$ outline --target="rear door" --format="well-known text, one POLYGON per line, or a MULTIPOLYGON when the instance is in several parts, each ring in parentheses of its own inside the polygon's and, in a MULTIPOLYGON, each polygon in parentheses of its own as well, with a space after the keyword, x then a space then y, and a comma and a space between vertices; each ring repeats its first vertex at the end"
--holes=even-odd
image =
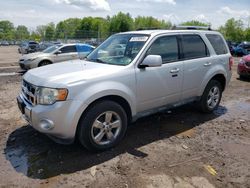
POLYGON ((211 60, 208 49, 205 43, 199 34, 185 34, 181 36, 181 48, 182 46, 181 58, 183 61, 183 65, 184 69, 183 78, 182 101, 183 100, 197 96, 204 77, 209 69, 212 65, 213 63, 211 60))
POLYGON ((142 69, 137 68, 136 71, 137 86, 137 90, 138 112, 150 109, 168 104, 174 103, 180 100, 183 76, 183 63, 179 61, 179 52, 178 37, 174 35, 175 36, 161 36, 156 39, 155 40, 146 52, 145 57, 148 55, 161 55, 163 62, 162 66, 158 67, 149 67, 142 69))

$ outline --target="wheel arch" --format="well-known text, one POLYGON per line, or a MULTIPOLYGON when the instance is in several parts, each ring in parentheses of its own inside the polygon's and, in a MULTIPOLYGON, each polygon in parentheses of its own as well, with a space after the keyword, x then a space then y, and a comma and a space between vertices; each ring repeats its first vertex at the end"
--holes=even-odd
POLYGON ((38 67, 40 67, 42 62, 48 61, 48 63, 49 61, 51 65, 53 62, 49 59, 43 59, 38 63, 38 67))
POLYGON ((202 83, 201 88, 199 92, 199 96, 201 96, 203 93, 208 83, 212 80, 217 80, 219 83, 220 81, 220 83, 222 87, 222 91, 224 91, 226 87, 227 83, 226 75, 223 73, 225 72, 219 71, 213 74, 208 77, 205 77, 205 78, 202 83))
POLYGON ((79 124, 82 118, 83 118, 90 108, 91 108, 96 104, 101 101, 112 101, 118 103, 125 111, 127 115, 128 121, 128 123, 130 123, 132 119, 132 111, 131 107, 129 103, 125 98, 118 95, 108 95, 106 96, 101 97, 97 99, 96 99, 89 104, 84 110, 81 114, 77 124, 76 132, 75 135, 79 134, 78 133, 79 128, 79 124))

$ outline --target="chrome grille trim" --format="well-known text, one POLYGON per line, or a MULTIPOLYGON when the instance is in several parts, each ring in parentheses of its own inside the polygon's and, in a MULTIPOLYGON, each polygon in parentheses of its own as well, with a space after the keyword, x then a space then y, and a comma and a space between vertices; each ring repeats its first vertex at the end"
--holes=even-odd
POLYGON ((23 79, 21 90, 22 88, 22 94, 25 99, 29 104, 33 106, 36 105, 36 93, 37 87, 24 80, 23 79))

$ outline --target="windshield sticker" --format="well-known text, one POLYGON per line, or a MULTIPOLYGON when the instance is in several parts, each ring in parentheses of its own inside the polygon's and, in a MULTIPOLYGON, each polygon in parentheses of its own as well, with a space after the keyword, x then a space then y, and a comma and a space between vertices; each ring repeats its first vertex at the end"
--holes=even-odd
POLYGON ((128 41, 133 42, 143 42, 147 41, 148 37, 146 36, 142 36, 144 37, 130 37, 132 38, 128 41))

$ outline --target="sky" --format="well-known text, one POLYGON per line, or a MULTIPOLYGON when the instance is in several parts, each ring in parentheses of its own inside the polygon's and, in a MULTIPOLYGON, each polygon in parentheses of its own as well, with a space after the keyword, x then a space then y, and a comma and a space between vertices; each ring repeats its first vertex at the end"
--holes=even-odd
POLYGON ((131 17, 144 16, 152 16, 158 19, 169 21, 176 25, 180 24, 182 22, 193 20, 197 20, 203 22, 211 23, 213 29, 225 24, 225 23, 229 18, 241 19, 246 27, 250 25, 250 0, 0 0, 0 20, 10 20, 15 26, 20 25, 25 25, 31 30, 35 30, 36 26, 46 24, 50 22, 58 23, 58 22, 68 18, 82 18, 88 16, 97 17, 105 17, 108 15, 112 16, 116 14, 120 11, 126 13, 130 13, 131 17))

